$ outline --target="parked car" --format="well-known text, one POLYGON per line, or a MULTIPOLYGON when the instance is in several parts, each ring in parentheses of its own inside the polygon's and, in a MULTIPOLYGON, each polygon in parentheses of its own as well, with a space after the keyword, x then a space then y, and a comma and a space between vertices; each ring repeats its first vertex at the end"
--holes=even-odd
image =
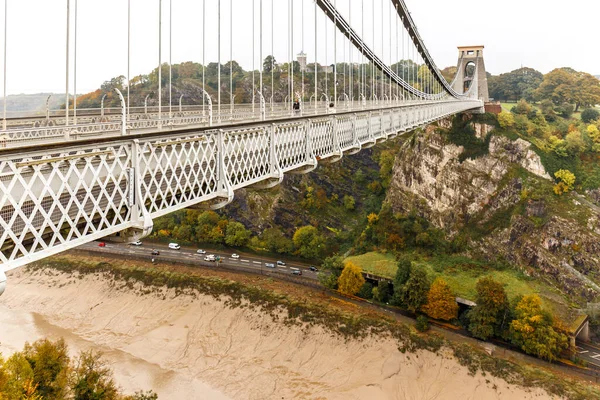
POLYGON ((97 245, 100 247, 106 247, 106 243, 105 242, 101 242, 97 245))
POLYGON ((241 257, 237 254, 235 253, 230 256, 235 259, 239 259, 241 257))
POLYGON ((302 271, 298 269, 294 270, 293 269, 291 273, 295 275, 300 275, 300 276, 302 275, 302 271))
POLYGON ((156 256, 160 255, 160 251, 156 250, 153 249, 151 253, 151 255, 156 256))
POLYGON ((315 266, 311 266, 310 265, 309 270, 314 272, 318 272, 318 270, 315 266))
POLYGON ((201 249, 198 249, 197 252, 197 254, 206 254, 206 251, 201 249))
POLYGON ((284 266, 287 264, 283 261, 278 260, 277 263, 278 266, 284 266))
POLYGON ((142 244, 141 240, 138 240, 129 244, 136 246, 141 246, 142 244))
POLYGON ((275 268, 275 264, 271 263, 265 263, 265 267, 271 268, 275 268))
POLYGON ((179 248, 181 248, 179 244, 175 243, 169 243, 168 247, 170 248, 168 249, 179 250, 181 249, 179 248))

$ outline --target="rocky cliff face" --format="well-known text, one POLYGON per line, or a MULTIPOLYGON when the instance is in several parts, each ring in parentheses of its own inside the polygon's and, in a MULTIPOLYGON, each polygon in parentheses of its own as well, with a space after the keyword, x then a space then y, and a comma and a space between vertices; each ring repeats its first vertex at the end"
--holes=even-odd
MULTIPOLYGON (((470 238, 472 251, 491 259, 501 256, 528 274, 536 275, 552 282, 562 290, 582 300, 591 300, 600 294, 600 210, 592 202, 597 199, 584 197, 573 193, 559 197, 552 193, 552 180, 529 143, 520 139, 513 141, 503 136, 492 136, 489 141, 489 154, 477 158, 458 161, 463 148, 450 143, 443 127, 432 127, 405 143, 396 160, 387 199, 395 212, 405 213, 415 210, 451 235, 463 234, 470 238)), ((485 134, 489 129, 476 126, 473 131, 485 134)), ((440 126, 449 126, 447 121, 440 126)))
MULTIPOLYGON (((514 142, 504 137, 495 136, 491 138, 488 155, 472 160, 458 161, 463 148, 450 143, 446 139, 435 127, 429 126, 424 134, 415 137, 414 141, 405 143, 397 159, 388 198, 395 212, 407 212, 415 208, 419 209, 423 215, 439 226, 454 231, 493 201, 500 184, 513 164, 518 164, 533 174, 545 179, 550 179, 537 155, 530 148, 530 144, 520 139, 514 142)), ((515 193, 501 193, 502 199, 497 206, 502 206, 515 201, 515 193)), ((476 132, 488 131, 476 124, 476 132)))

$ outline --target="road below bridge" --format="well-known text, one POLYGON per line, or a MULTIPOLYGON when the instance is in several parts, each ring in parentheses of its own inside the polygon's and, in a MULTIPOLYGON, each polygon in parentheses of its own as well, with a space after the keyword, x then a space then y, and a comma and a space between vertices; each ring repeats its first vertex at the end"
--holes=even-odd
POLYGON ((283 258, 279 259, 286 265, 277 265, 277 260, 270 257, 263 257, 251 254, 225 250, 215 250, 203 248, 206 254, 197 254, 198 248, 182 246, 180 250, 169 249, 167 244, 145 242, 139 246, 105 241, 105 247, 100 247, 97 240, 80 246, 75 250, 82 250, 108 256, 113 255, 124 257, 133 257, 150 261, 154 259, 157 265, 173 262, 175 263, 182 262, 188 265, 193 265, 218 268, 223 267, 261 273, 273 273, 288 274, 292 275, 294 270, 301 270, 303 279, 317 281, 317 272, 311 271, 309 264, 293 261, 288 262, 283 258), (204 257, 211 254, 220 257, 220 263, 204 261, 204 257), (160 255, 152 256, 152 250, 158 250, 160 255), (241 257, 237 258, 231 257, 234 252, 241 257), (269 267, 265 264, 273 265, 275 267, 269 267))

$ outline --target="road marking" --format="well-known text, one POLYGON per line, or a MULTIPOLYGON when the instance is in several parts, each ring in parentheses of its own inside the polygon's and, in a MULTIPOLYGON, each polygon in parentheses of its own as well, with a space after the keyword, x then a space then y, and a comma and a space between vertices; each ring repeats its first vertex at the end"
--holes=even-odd
POLYGON ((287 268, 287 266, 278 266, 278 268, 288 269, 287 268))
POLYGON ((253 261, 254 264, 261 264, 261 262, 257 261, 253 261))
POLYGON ((582 350, 584 351, 579 351, 580 354, 584 354, 590 352, 586 350, 582 350))
POLYGON ((596 360, 599 360, 600 358, 600 354, 596 354, 591 356, 590 357, 596 360))
POLYGON ((248 263, 250 261, 248 260, 241 260, 239 261, 248 263))

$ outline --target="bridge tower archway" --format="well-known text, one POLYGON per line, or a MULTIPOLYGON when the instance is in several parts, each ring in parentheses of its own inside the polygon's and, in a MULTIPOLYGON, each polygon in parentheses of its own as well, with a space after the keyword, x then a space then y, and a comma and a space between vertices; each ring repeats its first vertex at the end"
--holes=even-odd
POLYGON ((485 102, 489 102, 489 93, 485 65, 483 55, 484 46, 458 46, 459 54, 457 75, 453 89, 460 93, 466 92, 474 79, 474 74, 477 70, 478 78, 478 98, 485 102))

